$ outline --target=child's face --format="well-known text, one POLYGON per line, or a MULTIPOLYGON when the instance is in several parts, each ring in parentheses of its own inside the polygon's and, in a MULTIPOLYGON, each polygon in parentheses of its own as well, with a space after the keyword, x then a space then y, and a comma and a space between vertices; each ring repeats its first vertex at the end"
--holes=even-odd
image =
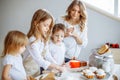
POLYGON ((53 41, 54 43, 58 43, 62 42, 62 41, 64 38, 64 32, 62 30, 58 30, 60 31, 56 32, 52 35, 53 41))
POLYGON ((21 46, 19 52, 20 54, 24 52, 26 48, 24 47, 26 46, 22 46, 22 48, 21 46))
POLYGON ((52 19, 48 19, 43 22, 40 22, 40 27, 41 33, 44 35, 42 36, 46 36, 46 35, 49 29, 50 25, 52 21, 52 19))

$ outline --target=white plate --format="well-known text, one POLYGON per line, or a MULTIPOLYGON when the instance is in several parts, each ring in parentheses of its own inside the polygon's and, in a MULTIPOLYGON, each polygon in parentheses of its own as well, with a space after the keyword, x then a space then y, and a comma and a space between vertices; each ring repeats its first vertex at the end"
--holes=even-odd
POLYGON ((70 68, 69 66, 68 70, 74 72, 81 72, 83 70, 88 68, 88 66, 83 67, 75 68, 70 68))

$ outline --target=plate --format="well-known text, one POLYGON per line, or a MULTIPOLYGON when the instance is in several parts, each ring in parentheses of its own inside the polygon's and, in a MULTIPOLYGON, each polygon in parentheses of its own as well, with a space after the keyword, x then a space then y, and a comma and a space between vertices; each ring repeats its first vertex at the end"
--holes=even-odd
POLYGON ((68 70, 72 72, 81 72, 83 70, 88 68, 88 66, 83 67, 75 68, 70 68, 69 66, 68 70))

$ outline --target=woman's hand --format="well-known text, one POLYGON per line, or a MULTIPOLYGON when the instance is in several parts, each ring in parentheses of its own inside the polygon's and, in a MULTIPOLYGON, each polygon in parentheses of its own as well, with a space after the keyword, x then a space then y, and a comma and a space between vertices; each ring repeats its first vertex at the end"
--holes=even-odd
POLYGON ((81 45, 82 44, 82 40, 80 39, 78 34, 74 32, 74 34, 73 32, 71 36, 75 38, 76 42, 81 45))
POLYGON ((72 26, 70 29, 69 27, 66 31, 65 37, 71 36, 74 30, 74 28, 72 26))

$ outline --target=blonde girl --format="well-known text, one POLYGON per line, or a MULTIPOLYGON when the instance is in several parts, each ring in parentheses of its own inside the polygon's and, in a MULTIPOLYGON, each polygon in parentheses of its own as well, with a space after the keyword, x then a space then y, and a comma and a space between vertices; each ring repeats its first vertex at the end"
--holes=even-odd
POLYGON ((86 23, 87 17, 86 10, 85 6, 82 1, 78 0, 73 0, 72 2, 68 7, 66 11, 67 15, 64 16, 59 19, 56 20, 56 23, 63 23, 66 27, 67 28, 75 28, 73 29, 67 30, 69 31, 65 33, 67 34, 65 40, 64 38, 64 42, 66 47, 66 62, 75 57, 77 59, 79 58, 79 54, 80 54, 82 48, 86 47, 87 43, 88 43, 87 34, 87 28, 86 23), (69 35, 69 32, 73 32, 71 33, 69 35))
POLYGON ((53 28, 52 33, 51 39, 49 47, 50 47, 50 52, 53 58, 54 58, 58 65, 63 65, 64 64, 65 52, 65 46, 63 42, 64 37, 65 33, 65 28, 64 24, 58 23, 59 24, 55 24, 53 28))
POLYGON ((29 39, 29 43, 26 49, 24 57, 24 64, 27 74, 30 75, 34 76, 34 77, 40 74, 39 71, 40 67, 43 67, 45 69, 54 68, 60 71, 62 71, 61 67, 60 67, 55 64, 49 63, 51 62, 56 63, 49 52, 49 50, 48 43, 47 43, 49 39, 49 35, 50 36, 53 25, 53 19, 51 15, 45 10, 41 9, 37 10, 34 14, 31 22, 31 26, 29 31, 27 35, 29 39))
POLYGON ((26 44, 27 44, 28 40, 27 36, 23 33, 19 31, 10 31, 7 35, 4 41, 4 45, 3 56, 3 67, 2 76, 2 80, 24 80, 28 79, 26 77, 26 73, 24 68, 23 65, 21 54, 22 53, 24 52, 26 44))

